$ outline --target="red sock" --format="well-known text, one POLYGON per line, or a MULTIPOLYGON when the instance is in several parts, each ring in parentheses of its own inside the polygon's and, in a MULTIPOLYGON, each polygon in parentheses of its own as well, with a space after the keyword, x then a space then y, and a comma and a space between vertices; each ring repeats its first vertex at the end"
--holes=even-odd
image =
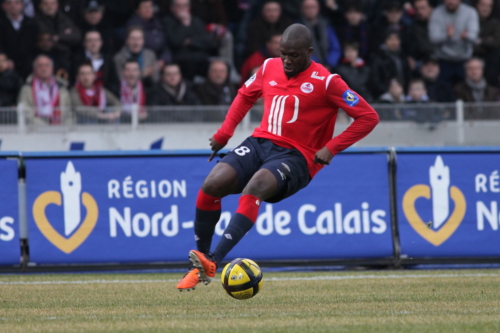
POLYGON ((254 224, 257 218, 258 214, 258 212, 260 207, 261 201, 258 197, 248 194, 244 195, 242 195, 239 200, 239 204, 236 213, 242 214, 243 215, 249 219, 250 219, 254 224))
POLYGON ((213 197, 207 194, 206 194, 200 189, 198 193, 198 195, 196 203, 196 208, 206 211, 213 211, 220 210, 221 208, 221 198, 213 197))

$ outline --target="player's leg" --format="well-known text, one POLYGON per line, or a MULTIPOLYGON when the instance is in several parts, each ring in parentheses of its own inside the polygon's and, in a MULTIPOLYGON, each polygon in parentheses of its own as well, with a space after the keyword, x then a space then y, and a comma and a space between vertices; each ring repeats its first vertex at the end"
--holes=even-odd
POLYGON ((198 194, 196 205, 196 209, 194 225, 195 237, 198 251, 207 254, 210 252, 212 237, 213 237, 216 225, 220 218, 221 212, 221 204, 222 198, 230 194, 238 193, 238 179, 236 170, 229 164, 221 162, 215 166, 205 180, 198 194))
POLYGON ((241 196, 237 212, 232 218, 213 254, 213 260, 220 263, 231 250, 253 226, 256 221, 261 201, 274 202, 278 202, 294 194, 306 186, 310 180, 309 172, 305 158, 297 150, 274 146, 272 151, 264 162, 260 169, 248 183, 244 189, 241 196))
POLYGON ((244 189, 240 198, 237 211, 232 217, 222 237, 213 254, 213 260, 217 263, 221 262, 223 259, 253 226, 257 218, 261 202, 273 197, 276 193, 278 189, 278 180, 275 175, 269 169, 260 169, 251 179, 244 189))
POLYGON ((227 154, 214 168, 204 182, 198 196, 196 205, 195 230, 195 235, 198 251, 190 251, 189 256, 194 269, 190 270, 181 280, 176 287, 181 290, 193 290, 197 283, 202 282, 206 284, 210 283, 212 277, 215 276, 216 265, 209 254, 212 239, 215 229, 217 223, 220 218, 221 208, 221 199, 229 194, 240 193, 245 185, 260 166, 259 149, 254 147, 255 142, 254 138, 249 138, 243 142, 240 146, 227 154))

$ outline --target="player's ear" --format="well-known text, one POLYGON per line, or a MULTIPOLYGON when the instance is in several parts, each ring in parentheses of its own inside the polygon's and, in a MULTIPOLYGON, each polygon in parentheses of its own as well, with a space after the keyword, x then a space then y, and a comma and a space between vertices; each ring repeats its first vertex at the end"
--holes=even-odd
POLYGON ((309 47, 308 52, 308 57, 311 57, 313 52, 313 47, 309 47))

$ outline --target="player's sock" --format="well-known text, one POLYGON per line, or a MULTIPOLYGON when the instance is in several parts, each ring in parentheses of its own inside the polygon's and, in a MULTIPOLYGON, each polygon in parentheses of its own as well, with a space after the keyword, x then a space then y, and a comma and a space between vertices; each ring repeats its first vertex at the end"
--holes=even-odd
POLYGON ((217 222, 219 221, 221 213, 221 198, 217 198, 206 194, 200 189, 198 195, 196 205, 196 213, 194 225, 195 237, 198 251, 207 254, 210 252, 211 243, 217 222))
POLYGON ((261 200, 255 196, 247 194, 242 196, 239 201, 238 209, 231 219, 229 225, 225 230, 222 237, 213 254, 213 258, 215 262, 220 263, 231 250, 253 226, 257 218, 261 200))

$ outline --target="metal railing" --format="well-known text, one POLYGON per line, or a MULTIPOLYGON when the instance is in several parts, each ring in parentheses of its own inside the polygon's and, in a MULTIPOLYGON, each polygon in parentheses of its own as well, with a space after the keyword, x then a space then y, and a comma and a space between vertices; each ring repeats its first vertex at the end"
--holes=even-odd
MULTIPOLYGON (((20 104, 16 107, 0 108, 0 131, 5 132, 16 132, 23 133, 35 131, 69 131, 73 128, 90 129, 101 129, 108 130, 112 128, 127 130, 136 130, 144 125, 159 124, 192 123, 222 123, 227 112, 229 106, 151 106, 145 107, 133 106, 130 113, 122 112, 121 108, 109 108, 103 111, 98 111, 94 108, 84 107, 71 108, 62 113, 61 121, 54 125, 48 120, 37 116, 33 109, 20 104)), ((382 123, 413 123, 429 130, 438 130, 443 123, 456 125, 457 131, 458 143, 464 143, 465 126, 472 122, 491 122, 493 126, 500 126, 500 102, 478 103, 465 103, 458 101, 454 103, 390 104, 373 104, 374 109, 378 112, 382 123)), ((249 128, 262 120, 263 105, 255 105, 243 121, 243 126, 249 128)), ((338 117, 338 124, 348 124, 351 120, 345 113, 341 112, 338 117)))

